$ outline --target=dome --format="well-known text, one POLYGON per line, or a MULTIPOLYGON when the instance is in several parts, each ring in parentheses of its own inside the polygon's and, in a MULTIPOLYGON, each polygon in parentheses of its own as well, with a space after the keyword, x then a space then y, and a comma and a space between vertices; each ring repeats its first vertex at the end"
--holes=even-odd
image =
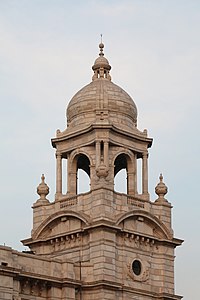
POLYGON ((120 87, 112 82, 109 72, 111 68, 107 59, 104 57, 103 50, 104 45, 102 43, 99 45, 100 49, 100 53, 92 68, 94 72, 92 82, 84 87, 74 95, 67 108, 67 115, 68 127, 84 126, 101 122, 112 124, 118 127, 127 127, 130 129, 137 126, 137 109, 135 104, 131 97, 120 87))

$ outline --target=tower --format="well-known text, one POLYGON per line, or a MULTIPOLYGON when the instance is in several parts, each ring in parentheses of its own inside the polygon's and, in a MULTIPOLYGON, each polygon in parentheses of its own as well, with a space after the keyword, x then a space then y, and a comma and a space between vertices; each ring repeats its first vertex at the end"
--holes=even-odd
MULTIPOLYGON (((148 150, 152 143, 152 139, 148 137, 146 130, 140 131, 137 127, 137 108, 131 97, 121 88, 112 82, 110 74, 111 67, 103 52, 104 44, 100 43, 100 53, 92 68, 94 73, 91 82, 76 93, 69 103, 67 110, 67 128, 63 131, 57 130, 56 137, 52 139, 52 144, 56 151, 56 186, 55 201, 49 202, 46 197, 49 191, 43 175, 37 190, 40 197, 33 205, 33 226, 31 238, 24 240, 23 244, 29 247, 31 251, 23 254, 23 258, 18 254, 19 266, 25 261, 23 268, 14 280, 19 285, 19 291, 15 294, 22 299, 32 299, 31 295, 38 299, 82 299, 87 300, 100 299, 175 300, 183 298, 174 294, 174 248, 183 242, 178 239, 174 238, 171 222, 171 205, 165 198, 167 190, 161 174, 155 190, 158 197, 155 201, 151 201, 148 191, 148 150), (77 173, 80 168, 90 177, 90 192, 78 194, 77 189, 77 173), (126 170, 127 178, 127 194, 115 192, 114 178, 122 168, 126 170), (142 192, 138 193, 138 160, 142 160, 141 169, 142 192), (67 172, 67 193, 63 191, 63 172, 67 172), (67 160, 67 170, 63 168, 63 160, 67 160)), ((11 266, 16 267, 14 261, 11 266)))

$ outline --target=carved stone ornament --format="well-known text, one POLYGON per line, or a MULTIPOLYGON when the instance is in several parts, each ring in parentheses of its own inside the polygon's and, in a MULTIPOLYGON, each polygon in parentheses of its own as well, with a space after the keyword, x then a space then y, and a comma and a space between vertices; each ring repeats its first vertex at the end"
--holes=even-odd
POLYGON ((156 202, 163 203, 161 202, 168 203, 167 199, 164 198, 164 197, 167 193, 168 192, 168 188, 167 187, 163 181, 163 177, 162 174, 160 174, 159 179, 160 181, 155 188, 155 192, 158 196, 158 200, 157 198, 156 202))
POLYGON ((108 167, 107 169, 106 165, 102 164, 96 169, 97 176, 100 178, 102 177, 106 178, 108 175, 108 167))
POLYGON ((38 205, 47 204, 49 203, 48 199, 46 197, 49 193, 49 188, 47 184, 45 182, 45 178, 44 174, 42 174, 41 181, 42 182, 38 185, 37 190, 37 192, 40 197, 36 202, 37 203, 33 205, 38 205))
POLYGON ((49 189, 48 185, 44 182, 45 178, 44 174, 43 173, 41 179, 42 181, 37 188, 37 192, 40 196, 40 199, 46 199, 46 197, 49 193, 49 189))

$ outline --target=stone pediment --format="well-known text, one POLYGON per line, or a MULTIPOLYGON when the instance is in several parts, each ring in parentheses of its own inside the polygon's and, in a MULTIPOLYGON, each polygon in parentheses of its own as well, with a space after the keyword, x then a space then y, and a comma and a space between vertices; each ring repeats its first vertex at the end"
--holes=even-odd
POLYGON ((72 231, 81 230, 81 229, 84 223, 84 225, 90 224, 89 223, 88 217, 84 216, 79 213, 74 212, 64 210, 66 211, 61 211, 52 215, 49 217, 44 221, 42 223, 34 233, 32 236, 32 240, 41 238, 46 237, 54 237, 57 235, 61 235, 72 231))
POLYGON ((124 230, 128 230, 130 231, 148 235, 153 237, 169 239, 170 241, 173 237, 174 236, 172 234, 162 222, 155 216, 143 210, 134 210, 134 211, 126 213, 120 216, 116 224, 117 225, 122 226, 120 227, 124 230))

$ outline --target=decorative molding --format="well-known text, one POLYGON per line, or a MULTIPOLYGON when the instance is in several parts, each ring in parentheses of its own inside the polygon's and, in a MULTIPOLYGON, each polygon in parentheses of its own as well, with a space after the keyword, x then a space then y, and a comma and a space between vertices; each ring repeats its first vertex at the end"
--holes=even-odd
POLYGON ((73 246, 77 243, 79 244, 81 242, 82 238, 82 232, 76 232, 78 233, 73 233, 66 235, 65 235, 58 237, 53 238, 49 241, 54 251, 55 249, 55 247, 62 248, 62 249, 66 249, 68 248, 67 245, 73 246))
POLYGON ((141 261, 142 267, 141 274, 139 275, 135 275, 132 270, 132 262, 134 261, 132 261, 127 264, 127 271, 128 269, 127 276, 128 274, 127 278, 130 278, 135 281, 144 282, 148 280, 149 278, 149 268, 146 267, 144 262, 141 261))
POLYGON ((144 250, 149 251, 156 250, 154 249, 158 250, 158 248, 157 241, 153 238, 148 237, 137 234, 132 233, 128 232, 124 232, 123 235, 124 241, 128 241, 130 243, 134 244, 134 247, 144 250))
MULTIPOLYGON (((20 281, 20 293, 26 295, 37 296, 41 297, 44 292, 45 299, 47 295, 47 291, 48 285, 47 281, 42 280, 33 278, 21 278, 20 281)), ((23 296, 22 297, 23 299, 23 296)))
POLYGON ((118 225, 123 221, 129 218, 139 216, 143 217, 148 221, 152 222, 152 224, 160 229, 163 234, 164 238, 172 241, 173 235, 163 222, 160 220, 154 215, 143 209, 136 209, 119 216, 119 217, 116 222, 116 225, 118 225))
POLYGON ((76 205, 78 204, 78 200, 77 195, 66 199, 61 200, 60 203, 60 209, 62 209, 66 207, 76 205))
POLYGON ((141 208, 144 208, 144 201, 142 200, 140 200, 134 197, 130 196, 128 196, 127 199, 127 204, 130 205, 141 208))
MULTIPOLYGON (((89 220, 88 216, 84 215, 80 213, 68 210, 62 210, 63 211, 58 211, 55 213, 51 215, 45 220, 41 223, 34 233, 32 237, 32 240, 34 240, 40 237, 41 233, 53 222, 54 222, 60 218, 67 216, 73 217, 78 219, 82 221, 84 223, 88 225, 89 224, 89 220)), ((64 209, 64 207, 62 208, 64 209)))

